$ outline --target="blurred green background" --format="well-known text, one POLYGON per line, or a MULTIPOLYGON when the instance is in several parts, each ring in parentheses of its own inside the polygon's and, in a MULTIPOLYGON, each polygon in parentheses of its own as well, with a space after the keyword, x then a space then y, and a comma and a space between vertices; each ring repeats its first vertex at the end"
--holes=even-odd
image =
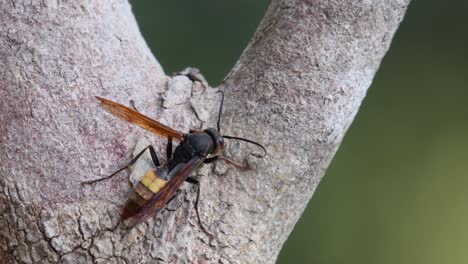
MULTIPOLYGON (((468 111, 468 34, 468 1, 456 0, 445 3, 433 0, 413 1, 356 119, 306 211, 281 252, 278 263, 316 263, 325 264, 348 263, 429 263, 468 263, 468 111)), ((178 0, 166 1, 139 1, 131 1, 143 34, 168 74, 188 66, 199 67, 212 85, 218 84, 233 65, 248 42, 269 3, 265 0, 207 1, 178 0)))

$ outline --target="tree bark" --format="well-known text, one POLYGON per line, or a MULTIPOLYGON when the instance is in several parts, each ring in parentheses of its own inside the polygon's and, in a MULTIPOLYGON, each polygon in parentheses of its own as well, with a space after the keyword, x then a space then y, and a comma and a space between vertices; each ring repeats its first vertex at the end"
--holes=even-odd
MULTIPOLYGON (((273 0, 255 35, 236 65, 219 88, 226 93, 221 133, 243 137, 262 143, 268 150, 267 158, 259 158, 254 147, 237 141, 227 142, 226 154, 253 167, 251 171, 242 171, 221 162, 204 166, 196 172, 201 182, 201 199, 200 210, 202 221, 216 239, 210 240, 197 224, 194 207, 196 188, 185 184, 182 193, 156 216, 130 230, 123 229, 119 222, 119 210, 129 189, 125 174, 95 185, 82 187, 79 182, 107 175, 130 160, 132 153, 152 142, 162 154, 165 142, 134 126, 121 122, 100 109, 93 96, 97 95, 128 105, 132 99, 139 111, 181 131, 187 131, 191 128, 214 127, 220 98, 215 89, 183 76, 167 76, 144 42, 128 2, 123 0, 103 1, 11 1, 0 3, 0 93, 2 100, 0 107, 0 259, 5 263, 273 263, 294 225, 301 215, 343 138, 361 103, 408 5, 409 0, 359 1, 337 1, 273 0)), ((132 173, 131 179, 141 175, 148 163, 146 157, 132 173)))

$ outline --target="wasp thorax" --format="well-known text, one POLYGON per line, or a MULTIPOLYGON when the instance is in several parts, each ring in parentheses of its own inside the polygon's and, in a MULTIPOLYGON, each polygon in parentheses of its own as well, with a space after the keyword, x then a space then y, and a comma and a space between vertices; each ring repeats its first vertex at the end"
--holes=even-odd
POLYGON ((213 152, 214 148, 214 143, 212 137, 208 134, 203 131, 204 132, 196 132, 188 135, 186 139, 188 144, 190 145, 193 150, 193 154, 197 155, 202 156, 204 157, 213 152))

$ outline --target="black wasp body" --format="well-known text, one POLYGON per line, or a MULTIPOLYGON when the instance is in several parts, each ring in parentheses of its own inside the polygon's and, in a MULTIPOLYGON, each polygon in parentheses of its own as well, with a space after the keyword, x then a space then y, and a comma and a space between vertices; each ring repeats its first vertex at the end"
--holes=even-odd
POLYGON ((197 156, 201 159, 206 159, 208 155, 214 156, 218 156, 223 148, 224 142, 222 137, 216 129, 212 128, 207 129, 202 131, 197 131, 184 135, 183 139, 180 143, 176 148, 172 157, 168 162, 167 166, 170 172, 174 168, 179 164, 187 162, 195 156, 197 156))
MULTIPOLYGON (((155 168, 146 172, 130 192, 121 211, 121 220, 129 222, 129 226, 134 226, 149 217, 155 214, 172 200, 184 181, 199 185, 199 181, 188 176, 203 163, 209 163, 219 159, 223 160, 238 167, 245 167, 221 155, 224 144, 224 138, 240 140, 257 145, 263 149, 266 155, 266 148, 255 142, 247 139, 223 135, 219 133, 220 114, 218 118, 218 129, 210 128, 200 131, 190 131, 190 133, 182 133, 143 115, 136 111, 117 103, 103 98, 97 97, 102 107, 114 115, 126 121, 139 126, 160 136, 167 138, 166 152, 167 162, 162 166, 153 147, 149 145, 138 154, 124 167, 104 178, 83 182, 83 184, 90 184, 110 178, 127 168, 132 167, 145 151, 149 150, 155 168), (173 153, 173 139, 180 141, 173 153)), ((198 211, 198 204, 200 189, 198 187, 195 207, 200 226, 205 233, 209 234, 202 225, 198 211)), ((219 113, 221 114, 224 95, 223 93, 219 113)))

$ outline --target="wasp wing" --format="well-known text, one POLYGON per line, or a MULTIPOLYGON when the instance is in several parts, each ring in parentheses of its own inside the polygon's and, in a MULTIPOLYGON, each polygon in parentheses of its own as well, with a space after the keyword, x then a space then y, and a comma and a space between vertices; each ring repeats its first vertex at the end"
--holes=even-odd
POLYGON ((100 101, 100 105, 109 112, 115 116, 123 120, 141 127, 158 135, 164 137, 172 137, 181 140, 184 134, 152 119, 141 114, 125 106, 115 102, 96 96, 96 98, 100 101))
POLYGON ((149 201, 145 203, 139 211, 133 215, 122 215, 122 221, 128 219, 128 226, 132 227, 142 222, 148 218, 154 215, 166 205, 174 195, 181 185, 188 177, 192 171, 202 164, 203 161, 204 160, 198 157, 194 157, 180 168, 178 172, 169 180, 165 186, 152 197, 149 201))

